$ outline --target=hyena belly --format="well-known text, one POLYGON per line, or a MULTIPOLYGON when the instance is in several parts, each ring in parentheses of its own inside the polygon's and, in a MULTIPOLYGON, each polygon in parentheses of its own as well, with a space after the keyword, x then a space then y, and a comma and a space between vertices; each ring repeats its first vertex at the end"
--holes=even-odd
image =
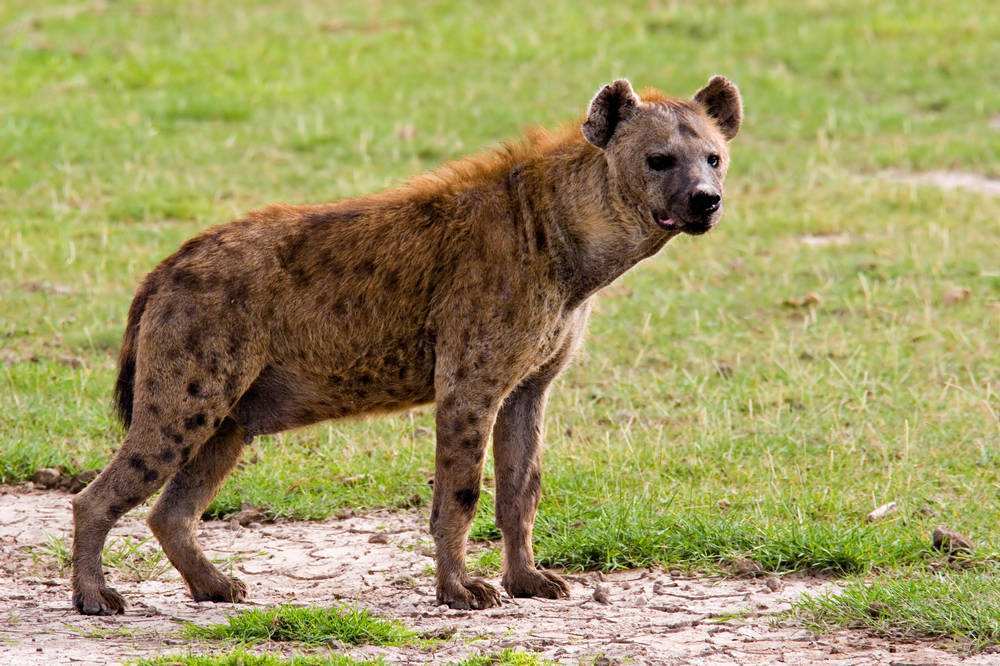
POLYGON ((410 339, 386 342, 355 350, 354 354, 339 354, 333 359, 318 359, 312 364, 298 360, 276 360, 265 367, 233 409, 233 419, 251 435, 274 433, 331 419, 376 412, 394 411, 434 401, 434 353, 432 340, 419 334, 410 339))

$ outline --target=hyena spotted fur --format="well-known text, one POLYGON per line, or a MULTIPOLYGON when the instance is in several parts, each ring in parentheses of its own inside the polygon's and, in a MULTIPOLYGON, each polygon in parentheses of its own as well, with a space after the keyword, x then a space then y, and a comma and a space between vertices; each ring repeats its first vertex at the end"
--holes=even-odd
POLYGON ((496 475, 496 521, 505 541, 502 585, 511 596, 566 597, 569 589, 561 577, 534 566, 531 536, 539 497, 543 417, 548 389, 580 343, 593 295, 678 234, 704 234, 720 219, 723 180, 729 164, 727 142, 737 134, 743 113, 739 91, 728 79, 716 76, 690 100, 669 98, 653 90, 638 96, 626 80, 617 80, 597 92, 584 119, 555 132, 537 131, 500 149, 458 161, 386 192, 319 206, 274 205, 189 240, 144 278, 129 309, 116 388, 117 407, 128 432, 120 449, 98 478, 74 498, 73 605, 83 614, 123 613, 124 598, 105 583, 100 554, 109 530, 120 517, 166 484, 147 521, 195 600, 237 602, 247 597, 245 584, 220 572, 204 555, 195 538, 196 523, 251 438, 332 419, 436 404, 435 478, 430 526, 436 546, 436 600, 452 607, 482 609, 500 604, 500 591, 465 570, 466 539, 478 501, 486 447, 492 436, 496 475))

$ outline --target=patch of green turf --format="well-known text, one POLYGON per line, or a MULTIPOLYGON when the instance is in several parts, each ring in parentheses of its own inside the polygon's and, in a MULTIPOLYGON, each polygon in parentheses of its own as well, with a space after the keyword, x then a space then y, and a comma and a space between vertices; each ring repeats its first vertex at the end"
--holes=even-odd
POLYGON ((302 643, 316 645, 337 641, 350 645, 386 645, 395 646, 416 643, 419 636, 398 621, 382 619, 365 610, 342 607, 333 608, 300 607, 284 605, 266 609, 251 609, 229 617, 225 623, 208 625, 187 624, 184 629, 185 636, 193 638, 237 641, 243 643, 249 643, 269 641, 302 643))
POLYGON ((294 655, 289 657, 266 653, 252 653, 241 648, 224 654, 202 655, 186 654, 166 655, 150 659, 143 659, 129 662, 135 666, 355 666, 363 664, 383 664, 383 660, 368 660, 360 661, 344 655, 294 655))
POLYGON ((524 651, 508 648, 499 652, 473 656, 460 662, 455 666, 543 666, 552 662, 541 659, 538 655, 524 651))
POLYGON ((946 571, 906 570, 878 576, 870 580, 851 581, 843 591, 820 596, 806 595, 796 602, 793 613, 809 626, 821 631, 839 627, 861 628, 882 636, 897 638, 950 638, 977 648, 1000 644, 1000 570, 994 569, 966 571, 946 571))

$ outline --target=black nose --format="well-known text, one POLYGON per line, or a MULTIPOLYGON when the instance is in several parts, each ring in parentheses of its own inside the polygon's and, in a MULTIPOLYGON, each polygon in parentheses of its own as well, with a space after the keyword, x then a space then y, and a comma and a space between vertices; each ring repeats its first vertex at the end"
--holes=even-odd
POLYGON ((700 216, 705 216, 715 212, 720 207, 721 197, 719 194, 702 190, 698 190, 691 194, 689 204, 691 212, 700 216))

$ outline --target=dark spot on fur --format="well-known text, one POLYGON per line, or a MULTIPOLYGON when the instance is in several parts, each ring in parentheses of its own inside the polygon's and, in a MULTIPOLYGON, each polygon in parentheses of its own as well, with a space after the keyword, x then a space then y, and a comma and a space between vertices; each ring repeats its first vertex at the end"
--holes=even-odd
POLYGON ((363 385, 370 385, 373 380, 371 375, 367 373, 362 373, 358 378, 358 382, 363 385))
POLYGON ((466 422, 470 425, 474 425, 479 419, 478 415, 474 412, 470 412, 466 418, 466 422))
POLYGON ((536 223, 535 228, 535 242, 536 248, 539 252, 543 252, 546 248, 547 244, 547 240, 546 233, 543 226, 539 223, 536 223))
POLYGON ((360 276, 367 277, 373 275, 376 269, 375 263, 371 259, 362 261, 357 267, 356 271, 360 276))
POLYGON ((168 447, 161 449, 159 456, 163 462, 171 462, 174 458, 176 454, 173 449, 168 447))
POLYGON ((445 397, 440 406, 440 409, 444 411, 449 411, 455 406, 456 400, 454 394, 450 394, 446 397, 445 397))
POLYGON ((191 381, 187 386, 187 392, 189 396, 197 396, 200 392, 200 384, 196 381, 191 381))
POLYGON ((218 429, 221 423, 221 419, 216 417, 213 421, 213 427, 218 429))
POLYGON ((160 413, 159 407, 154 403, 151 402, 146 404, 146 409, 148 413, 154 416, 158 416, 160 413))
POLYGON ((456 500, 464 511, 469 512, 475 509, 479 497, 480 491, 478 488, 467 488, 455 492, 455 498, 456 500))
POLYGON ((173 318, 174 312, 174 308, 173 304, 167 304, 162 311, 160 317, 160 324, 163 325, 169 324, 173 318))
POLYGON ((293 235, 279 253, 278 258, 280 266, 293 280, 300 287, 307 285, 311 278, 306 266, 302 255, 309 240, 308 228, 306 231, 293 235))
POLYGON ((144 459, 140 455, 136 454, 132 454, 128 459, 128 463, 133 469, 137 471, 142 472, 148 469, 144 459))
POLYGON ((128 509, 122 505, 116 504, 112 504, 109 508, 108 513, 109 517, 113 519, 117 519, 121 517, 128 509))
POLYGON ((200 356, 201 350, 201 343, 205 330, 203 326, 199 324, 197 325, 193 325, 189 328, 185 337, 184 345, 186 350, 196 356, 200 356))
POLYGON ((399 285, 399 276, 397 271, 391 270, 386 274, 385 281, 385 287, 387 291, 396 291, 399 285))
POLYGON ((240 280, 234 279, 226 282, 224 289, 226 300, 232 305, 244 306, 250 298, 250 291, 248 285, 240 280))
POLYGON ((184 428, 187 430, 191 430, 202 427, 206 424, 206 417, 204 413, 198 413, 187 418, 184 422, 184 428))
POLYGON ((172 280, 175 285, 181 288, 193 291, 201 289, 201 281, 197 274, 190 270, 183 268, 176 268, 172 274, 172 280))
POLYGON ((468 437, 461 442, 464 448, 471 450, 479 448, 480 443, 480 439, 475 437, 468 437))
POLYGON ((182 462, 187 462, 189 458, 191 451, 191 446, 187 445, 182 448, 180 452, 180 457, 182 462))
POLYGON ((465 367, 459 367, 455 374, 455 378, 460 381, 465 379, 467 375, 467 371, 466 371, 465 367))
POLYGON ((153 482, 159 478, 159 474, 156 470, 152 469, 147 469, 144 474, 143 477, 144 482, 149 483, 153 482))
POLYGON ((446 470, 451 468, 454 464, 454 460, 449 457, 443 457, 441 461, 442 468, 446 470))

